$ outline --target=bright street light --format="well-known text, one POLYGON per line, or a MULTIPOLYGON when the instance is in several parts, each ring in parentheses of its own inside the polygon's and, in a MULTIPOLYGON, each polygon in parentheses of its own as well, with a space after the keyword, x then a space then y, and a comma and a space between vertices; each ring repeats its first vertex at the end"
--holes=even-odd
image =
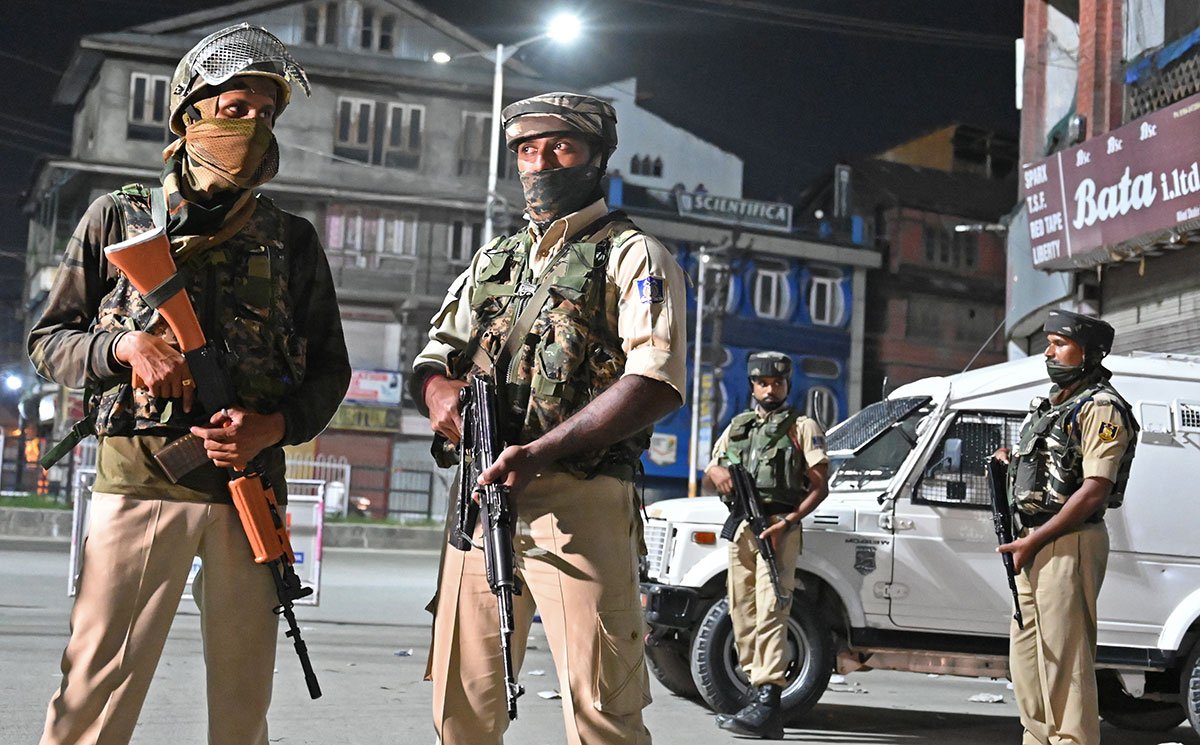
POLYGON ((5 377, 5 386, 8 390, 15 391, 20 389, 23 385, 23 381, 20 376, 14 374, 10 374, 5 377))
POLYGON ((503 82, 503 66, 519 49, 532 42, 549 39, 566 44, 579 36, 582 26, 579 17, 571 13, 563 12, 554 16, 548 24, 545 32, 510 45, 497 44, 493 52, 471 52, 455 56, 441 50, 433 52, 431 60, 438 64, 445 64, 457 59, 479 56, 492 60, 494 64, 492 111, 492 135, 490 139, 488 176, 483 243, 490 242, 495 235, 494 216, 497 206, 504 199, 496 192, 499 160, 499 137, 496 130, 500 125, 503 82))
POLYGON ((567 12, 563 12, 554 16, 549 23, 547 29, 547 36, 557 42, 564 43, 572 41, 579 36, 581 29, 581 21, 577 15, 567 12))

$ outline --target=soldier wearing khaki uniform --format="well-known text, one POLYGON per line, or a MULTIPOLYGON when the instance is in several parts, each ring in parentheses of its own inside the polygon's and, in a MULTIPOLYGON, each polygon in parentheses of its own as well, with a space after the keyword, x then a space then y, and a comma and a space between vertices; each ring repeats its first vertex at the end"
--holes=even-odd
POLYGON ((1009 462, 1009 495, 1020 526, 1017 539, 997 550, 1013 554, 1020 607, 1026 627, 1021 631, 1014 620, 1010 632, 1010 670, 1024 728, 1023 745, 1096 744, 1100 742, 1095 663, 1097 640, 1097 599, 1105 573, 1110 541, 1103 520, 1106 509, 1120 506, 1135 450, 1138 427, 1128 403, 1107 383, 1111 375, 1100 362, 1111 349, 1114 331, 1107 323, 1066 311, 1052 310, 1044 326, 1049 343, 1044 355, 1053 385, 1048 398, 1035 398, 1021 429, 1020 441, 1010 459, 1004 448, 996 456, 1009 462))
MULTIPOLYGON (((763 509, 773 522, 761 536, 773 541, 781 590, 790 598, 795 582, 794 568, 802 546, 801 519, 814 510, 827 495, 828 460, 824 448, 824 433, 817 423, 784 403, 789 391, 792 361, 776 351, 751 355, 746 363, 756 406, 734 418, 714 446, 711 462, 705 474, 704 485, 726 495, 732 491, 732 481, 727 466, 740 463, 754 481, 763 509)), ((750 702, 736 715, 717 715, 718 726, 736 733, 771 739, 783 738, 783 719, 779 702, 788 663, 787 630, 790 602, 779 601, 749 525, 743 521, 729 546, 729 566, 727 580, 730 613, 741 666, 751 685, 750 702)))
MULTIPOLYGON (((643 654, 644 626, 637 588, 640 524, 633 483, 653 423, 680 406, 685 385, 685 275, 668 251, 618 213, 609 213, 598 188, 609 156, 616 147, 615 113, 608 103, 587 95, 552 93, 513 103, 501 113, 508 147, 517 153, 529 226, 483 247, 451 286, 411 375, 412 396, 429 413, 433 430, 451 442, 459 441, 458 393, 468 375, 489 370, 497 377, 502 440, 509 445, 480 481, 507 484, 516 514, 516 570, 525 590, 514 599, 513 663, 519 672, 532 615, 539 612, 560 680, 567 740, 574 745, 651 742, 640 713, 650 700, 643 654)), ((500 744, 508 724, 496 602, 487 585, 481 552, 447 550, 442 563, 427 676, 434 684, 433 719, 442 743, 456 745, 500 744)))
POLYGON ((29 335, 30 356, 40 374, 68 387, 88 389, 92 424, 98 437, 97 472, 69 640, 62 659, 62 681, 48 708, 41 745, 129 742, 196 555, 204 562, 192 588, 201 615, 208 708, 208 742, 212 745, 266 745, 278 628, 275 586, 268 568, 257 564, 229 492, 229 467, 243 467, 261 453, 265 477, 281 503, 286 503, 283 446, 310 440, 328 424, 348 386, 350 371, 331 274, 311 223, 281 210, 253 190, 276 175, 279 153, 272 126, 289 101, 292 84, 308 85, 303 72, 273 34, 243 24, 207 36, 180 61, 172 85, 170 126, 179 138, 167 148, 161 186, 132 185, 100 197, 88 209, 70 241, 44 311, 29 335), (223 343, 238 405, 208 417, 193 406, 196 381, 150 294, 144 296, 106 259, 104 248, 151 230, 157 224, 165 228, 180 277, 208 339, 223 343), (152 455, 189 434, 201 440, 209 460, 173 483, 152 455))

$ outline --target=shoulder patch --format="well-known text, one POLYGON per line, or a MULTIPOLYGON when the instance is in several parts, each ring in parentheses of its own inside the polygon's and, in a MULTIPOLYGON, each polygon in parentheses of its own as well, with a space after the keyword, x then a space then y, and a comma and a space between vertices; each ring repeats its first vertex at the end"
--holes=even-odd
POLYGON ((645 304, 658 304, 665 302, 665 284, 663 278, 651 276, 637 280, 638 295, 640 303, 645 304))
POLYGON ((811 438, 812 446, 815 449, 825 450, 825 436, 814 436, 811 438))
POLYGON ((1119 432, 1120 426, 1109 422, 1101 422, 1098 427, 1097 438, 1103 442, 1111 442, 1115 440, 1119 432))

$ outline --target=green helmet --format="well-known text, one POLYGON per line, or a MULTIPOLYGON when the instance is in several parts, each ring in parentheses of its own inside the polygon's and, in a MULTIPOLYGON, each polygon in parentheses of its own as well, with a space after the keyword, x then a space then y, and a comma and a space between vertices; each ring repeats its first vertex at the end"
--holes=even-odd
POLYGON ((759 352, 749 356, 747 360, 747 373, 749 378, 762 377, 780 377, 789 382, 792 373, 793 363, 790 357, 778 352, 759 352))
POLYGON ((503 109, 501 116, 507 147, 515 152, 520 143, 531 138, 566 132, 574 134, 580 134, 600 144, 603 165, 607 163, 608 157, 617 149, 616 113, 611 104, 595 96, 566 92, 555 92, 543 94, 512 103, 503 109))
POLYGON ((299 83, 307 95, 312 92, 304 70, 288 52, 280 40, 264 28, 244 23, 223 29, 204 38, 181 59, 172 78, 170 103, 171 107, 170 129, 178 135, 184 134, 183 114, 188 104, 213 94, 207 88, 214 88, 237 76, 262 76, 275 80, 281 92, 276 103, 276 118, 285 109, 290 99, 291 83, 299 83))

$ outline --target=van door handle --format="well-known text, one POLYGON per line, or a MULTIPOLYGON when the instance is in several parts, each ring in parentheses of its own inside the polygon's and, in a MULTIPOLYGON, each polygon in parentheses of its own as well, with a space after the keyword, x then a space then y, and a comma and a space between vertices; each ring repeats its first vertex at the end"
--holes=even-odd
POLYGON ((895 519, 891 513, 884 513, 879 516, 879 527, 883 530, 890 531, 913 530, 915 527, 915 523, 912 519, 906 518, 895 519))

